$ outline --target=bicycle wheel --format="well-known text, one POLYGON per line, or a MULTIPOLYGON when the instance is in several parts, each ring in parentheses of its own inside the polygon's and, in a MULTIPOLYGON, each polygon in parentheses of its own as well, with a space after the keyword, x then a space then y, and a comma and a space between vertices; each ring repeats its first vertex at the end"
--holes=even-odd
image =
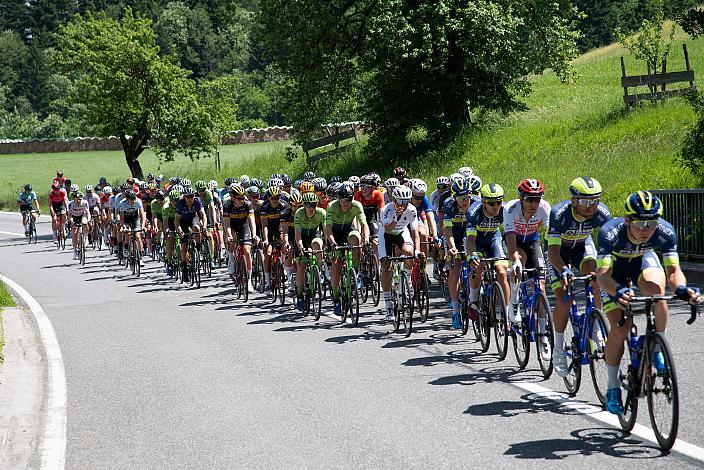
POLYGON ((406 272, 402 270, 400 283, 401 287, 401 311, 405 337, 409 337, 412 332, 412 323, 414 306, 413 303, 413 295, 410 280, 406 272))
POLYGON ((94 236, 97 240, 97 248, 100 252, 101 251, 103 246, 103 238, 102 233, 99 227, 96 227, 96 233, 94 236))
POLYGON ((496 344, 497 352, 499 360, 503 360, 507 357, 508 347, 509 330, 507 312, 505 304, 505 298, 503 290, 499 284, 497 283, 492 291, 491 306, 488 313, 488 321, 494 324, 494 337, 496 344))
POLYGON ((60 241, 60 248, 61 250, 65 250, 66 242, 66 236, 64 231, 63 233, 63 229, 61 229, 62 231, 60 241))
POLYGON ((373 303, 374 308, 379 306, 381 296, 380 275, 380 268, 379 261, 376 254, 374 252, 370 259, 370 264, 369 268, 371 277, 371 291, 373 303))
POLYGON ((253 261, 253 277, 256 283, 256 288, 259 293, 263 293, 265 288, 264 275, 264 268, 263 255, 260 249, 257 249, 253 261))
POLYGON ((427 321, 429 313, 429 298, 427 278, 423 270, 419 270, 419 271, 414 289, 414 293, 415 301, 421 323, 425 323, 427 321))
POLYGON ((359 319, 360 297, 360 293, 358 288, 357 277, 357 273, 353 268, 350 270, 352 279, 350 283, 349 313, 351 323, 353 327, 357 327, 359 319))
POLYGON ((190 253, 189 271, 190 279, 190 286, 196 285, 199 289, 201 282, 200 259, 200 252, 197 246, 191 242, 190 253))
POLYGON ((86 248, 83 243, 84 241, 83 237, 80 237, 79 240, 80 245, 79 246, 79 262, 81 266, 85 266, 85 262, 86 248))
POLYGON ((654 352, 659 350, 662 354, 665 367, 663 372, 657 372, 654 367, 647 367, 651 364, 646 364, 645 371, 650 371, 646 386, 650 420, 657 440, 662 450, 670 450, 674 444, 678 432, 679 414, 679 399, 675 365, 666 339, 660 333, 649 335, 647 351, 648 363, 654 352))
POLYGON ((629 347, 629 337, 625 338, 624 353, 621 359, 619 374, 622 385, 622 389, 627 393, 623 402, 624 406, 624 414, 617 416, 622 429, 627 432, 630 432, 636 424, 638 411, 638 399, 635 392, 636 384, 639 382, 638 371, 633 369, 630 362, 629 347))
POLYGON ((38 240, 36 225, 37 224, 33 223, 32 224, 31 234, 33 239, 33 243, 36 244, 38 240))
POLYGON ((287 277, 284 268, 283 263, 281 257, 277 263, 278 277, 279 301, 281 306, 285 305, 286 298, 287 282, 287 277))
MULTIPOLYGON (((525 312, 520 323, 514 324, 511 328, 511 333, 513 341, 514 354, 520 369, 524 369, 527 365, 529 358, 531 341, 530 340, 530 331, 528 327, 528 312, 525 312)), ((522 301, 519 298, 519 305, 522 301)))
POLYGON ((369 279, 369 253, 364 252, 361 259, 359 267, 359 273, 362 278, 362 284, 363 286, 360 293, 361 301, 362 303, 366 303, 368 299, 369 295, 370 288, 369 279))
POLYGON ((234 285, 235 295, 236 299, 241 299, 243 292, 242 277, 241 264, 236 258, 234 261, 234 270, 231 276, 234 285))
POLYGON ((549 378, 553 371, 553 365, 552 356, 554 344, 554 334, 552 313, 546 296, 543 292, 537 299, 535 307, 536 315, 535 337, 536 349, 536 353, 539 365, 545 379, 549 378), (543 345, 546 338, 547 340, 547 351, 543 352, 543 345))
POLYGON ((607 372, 605 358, 605 346, 609 331, 608 326, 601 311, 594 309, 590 315, 589 323, 590 327, 589 346, 589 356, 588 356, 590 371, 594 390, 601 404, 605 405, 605 394, 607 387, 607 372))
POLYGON ((319 321, 322 310, 322 304, 323 298, 321 282, 320 277, 320 273, 319 268, 315 266, 312 273, 312 281, 311 304, 313 311, 315 320, 319 321))
MULTIPOLYGON (((491 298, 487 296, 486 292, 480 292, 480 304, 479 319, 477 323, 477 326, 479 330, 479 339, 482 350, 482 352, 487 352, 490 346, 491 338, 491 310, 490 306, 491 302, 491 298)), ((500 289, 497 282, 492 287, 492 298, 493 296, 493 290, 500 289)))
POLYGON ((392 287, 393 303, 393 311, 394 315, 393 324, 393 331, 398 332, 400 328, 401 324, 401 313, 400 284, 397 284, 392 287))
POLYGON ((137 243, 135 239, 132 243, 133 254, 134 273, 137 278, 141 276, 141 254, 137 243))
POLYGON ((563 379, 568 394, 572 397, 576 395, 581 385, 582 367, 582 353, 580 345, 575 333, 571 317, 564 332, 563 348, 564 348, 567 366, 567 374, 563 379))

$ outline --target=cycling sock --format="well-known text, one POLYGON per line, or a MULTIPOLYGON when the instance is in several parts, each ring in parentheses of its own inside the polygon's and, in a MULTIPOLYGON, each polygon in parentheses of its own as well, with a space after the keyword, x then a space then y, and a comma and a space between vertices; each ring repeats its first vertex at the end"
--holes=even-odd
POLYGON ((479 288, 475 288, 470 286, 470 302, 477 302, 477 301, 479 297, 479 288))
POLYGON ((554 351, 556 351, 560 352, 564 351, 564 332, 560 333, 556 331, 554 331, 554 351))
POLYGON ((543 317, 538 317, 538 330, 539 332, 543 332, 545 331, 546 319, 543 317))
POLYGON ((607 389, 620 388, 619 377, 619 366, 613 366, 606 364, 607 371, 608 377, 607 389))
POLYGON ((303 296, 304 286, 302 285, 296 287, 298 296, 303 296))
POLYGON ((338 288, 333 288, 332 290, 333 298, 336 302, 338 300, 339 294, 339 286, 338 288))
POLYGON ((452 300, 452 308, 453 314, 459 314, 460 309, 458 300, 452 300))
POLYGON ((389 310, 389 309, 393 309, 392 294, 389 290, 388 292, 384 291, 383 294, 386 309, 389 310))
POLYGON ((519 287, 518 283, 511 283, 510 286, 510 302, 514 305, 518 303, 518 299, 519 287))
POLYGON ((270 284, 270 272, 265 272, 265 284, 268 285, 270 284))

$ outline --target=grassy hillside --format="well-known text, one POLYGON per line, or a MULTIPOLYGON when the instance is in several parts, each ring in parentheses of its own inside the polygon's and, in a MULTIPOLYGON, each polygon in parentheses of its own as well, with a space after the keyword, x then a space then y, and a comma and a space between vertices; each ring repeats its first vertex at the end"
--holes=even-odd
MULTIPOLYGON (((605 201, 618 213, 626 195, 636 189, 681 188, 694 187, 701 184, 674 161, 688 128, 695 122, 695 115, 684 99, 673 99, 664 104, 646 104, 625 113, 620 84, 620 56, 625 55, 628 75, 645 74, 645 66, 638 63, 616 44, 586 53, 575 61, 578 78, 574 84, 561 84, 553 73, 532 77, 533 92, 526 100, 529 110, 504 117, 495 117, 463 132, 455 142, 412 162, 403 162, 413 174, 431 182, 440 174, 447 175, 461 166, 471 165, 485 181, 496 181, 503 185, 511 197, 518 182, 525 177, 537 177, 546 184, 548 200, 553 202, 566 197, 568 184, 575 176, 588 175, 600 180, 605 189, 605 201)), ((109 177, 125 176, 126 167, 120 152, 46 155, 0 156, 4 171, 2 182, 9 175, 10 185, 0 183, 0 201, 14 198, 14 192, 27 177, 34 184, 48 181, 59 166, 81 183, 92 182, 102 173, 109 177)), ((183 160, 160 166, 164 174, 183 173, 194 179, 202 177, 221 179, 242 174, 263 177, 277 171, 299 176, 307 169, 302 156, 289 163, 285 155, 285 144, 257 144, 226 147, 223 151, 225 168, 216 175, 211 160, 192 163, 183 160)), ((372 170, 388 176, 390 170, 375 160, 365 159, 362 149, 357 145, 352 151, 320 164, 317 170, 326 176, 360 174, 372 170)), ((699 77, 704 70, 704 39, 690 40, 680 31, 668 63, 668 71, 684 70, 682 43, 687 40, 692 65, 699 77)), ((145 155, 141 159, 145 172, 157 170, 157 163, 153 156, 145 155)))

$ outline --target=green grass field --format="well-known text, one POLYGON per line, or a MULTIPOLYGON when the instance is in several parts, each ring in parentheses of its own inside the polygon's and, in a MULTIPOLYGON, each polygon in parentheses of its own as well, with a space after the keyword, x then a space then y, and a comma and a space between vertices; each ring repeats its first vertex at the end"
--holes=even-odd
MULTIPOLYGON (((495 181, 503 185, 511 198, 518 182, 525 177, 537 177, 546 184, 548 201, 554 202, 566 196, 569 183, 575 176, 588 175, 597 178, 605 188, 604 200, 617 214, 627 193, 640 189, 692 188, 702 183, 676 163, 675 159, 687 130, 696 120, 695 114, 684 99, 672 99, 664 104, 645 104, 626 114, 622 99, 620 56, 625 55, 628 75, 645 74, 645 64, 639 64, 617 44, 586 53, 575 61, 578 78, 574 84, 561 84, 552 72, 532 78, 533 92, 526 100, 529 110, 501 117, 466 130, 452 143, 413 161, 402 162, 414 176, 422 177, 432 184, 438 175, 451 173, 461 166, 471 165, 486 182, 495 181)), ((28 177, 33 184, 48 182, 59 167, 79 183, 93 182, 102 174, 111 178, 125 177, 126 167, 121 152, 96 152, 46 155, 0 156, 4 171, 0 186, 0 201, 14 205, 15 193, 28 177)), ((289 143, 228 146, 223 149, 223 170, 216 174, 212 160, 193 163, 181 160, 159 166, 153 155, 146 154, 140 159, 145 172, 158 170, 166 175, 177 173, 192 178, 215 178, 220 182, 224 177, 244 174, 264 178, 274 172, 285 172, 293 176, 301 175, 307 168, 302 155, 290 162, 286 159, 285 148, 289 143)), ((360 174, 373 170, 387 176, 392 165, 366 157, 361 145, 356 145, 351 151, 320 163, 317 171, 326 176, 360 174)), ((684 70, 682 43, 687 42, 693 67, 699 76, 704 70, 704 39, 690 40, 679 31, 676 43, 668 60, 668 71, 684 70)))

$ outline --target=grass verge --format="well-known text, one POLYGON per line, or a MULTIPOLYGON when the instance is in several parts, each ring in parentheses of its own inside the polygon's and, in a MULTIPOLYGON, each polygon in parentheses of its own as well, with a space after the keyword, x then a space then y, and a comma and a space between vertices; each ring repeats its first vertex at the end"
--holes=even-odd
POLYGON ((4 329, 2 325, 2 312, 4 307, 13 306, 15 305, 14 299, 11 296, 4 283, 0 279, 0 364, 4 363, 4 348, 5 342, 4 329))

